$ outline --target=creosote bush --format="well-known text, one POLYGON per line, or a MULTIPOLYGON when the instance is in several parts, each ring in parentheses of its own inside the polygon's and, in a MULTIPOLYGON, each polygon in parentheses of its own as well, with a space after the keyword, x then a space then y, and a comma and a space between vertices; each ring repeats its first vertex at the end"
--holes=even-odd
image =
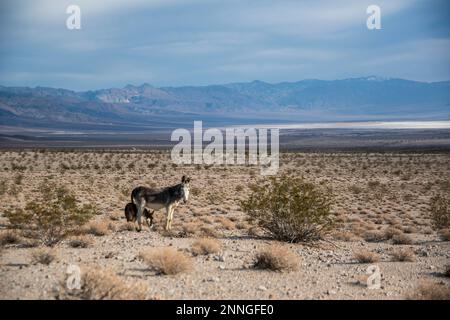
POLYGON ((284 175, 279 178, 272 177, 268 181, 255 184, 250 186, 251 193, 248 199, 241 202, 241 208, 252 220, 257 222, 260 227, 271 234, 272 237, 278 240, 290 242, 311 241, 318 240, 322 238, 325 232, 330 231, 333 225, 332 216, 330 210, 332 202, 332 198, 330 194, 330 190, 320 188, 314 184, 306 182, 302 179, 284 175))
POLYGON ((4 214, 8 219, 13 229, 20 229, 30 237, 38 240, 44 245, 52 246, 59 242, 68 235, 76 231, 78 227, 85 223, 96 213, 96 209, 90 205, 80 205, 74 195, 69 192, 65 187, 47 183, 40 186, 38 197, 26 203, 25 208, 16 208, 15 210, 7 211, 4 214))

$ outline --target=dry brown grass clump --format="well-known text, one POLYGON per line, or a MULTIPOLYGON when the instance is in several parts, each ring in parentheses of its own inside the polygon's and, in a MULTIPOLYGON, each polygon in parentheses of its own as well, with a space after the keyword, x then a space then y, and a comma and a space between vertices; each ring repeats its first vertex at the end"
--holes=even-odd
POLYGON ((21 238, 20 237, 16 232, 8 230, 9 231, 2 232, 0 235, 0 245, 2 246, 10 244, 17 244, 21 242, 21 238))
POLYGON ((198 233, 199 228, 199 224, 194 222, 191 222, 184 224, 182 227, 183 232, 188 235, 194 235, 197 231, 198 233))
POLYGON ((406 245, 412 244, 413 242, 412 238, 406 234, 402 233, 401 233, 393 236, 392 239, 391 238, 393 244, 406 245))
POLYGON ((87 224, 85 228, 85 233, 90 234, 97 236, 104 236, 110 233, 109 224, 108 222, 101 220, 99 221, 92 221, 87 224))
POLYGON ((364 240, 368 242, 380 242, 385 240, 386 238, 385 234, 383 232, 376 230, 372 230, 365 232, 363 235, 364 240))
POLYGON ((333 239, 341 241, 344 241, 349 242, 354 240, 357 239, 357 235, 356 237, 352 232, 344 231, 336 231, 332 233, 332 235, 333 239))
POLYGON ((450 300, 450 287, 446 284, 437 283, 429 280, 427 280, 419 283, 417 287, 414 292, 410 293, 407 298, 413 300, 450 300))
POLYGON ((149 267, 151 269, 161 274, 172 275, 192 270, 193 266, 192 258, 174 248, 168 247, 164 248, 154 248, 144 251, 139 254, 139 258, 143 260, 149 267))
POLYGON ((357 261, 361 263, 371 263, 378 262, 380 259, 379 255, 376 253, 366 250, 361 250, 354 253, 354 256, 357 261))
POLYGON ((293 253, 287 248, 283 246, 279 245, 271 245, 256 254, 255 261, 253 267, 259 269, 266 269, 274 271, 288 271, 297 270, 298 268, 299 259, 297 255, 293 253))
POLYGON ((146 299, 148 289, 146 284, 142 282, 138 282, 131 284, 127 283, 119 277, 112 271, 107 269, 89 269, 82 273, 82 284, 80 289, 68 294, 80 299, 87 300, 142 300, 146 299))
POLYGON ((194 255, 206 255, 219 252, 221 249, 221 244, 218 240, 214 239, 202 238, 204 239, 199 239, 195 241, 192 245, 191 250, 194 255))
POLYGON ((68 243, 70 247, 75 248, 86 248, 92 245, 92 241, 89 237, 85 236, 81 235, 83 236, 77 236, 70 239, 69 239, 68 243))
POLYGON ((135 223, 131 222, 125 222, 121 224, 120 224, 117 230, 118 232, 131 231, 135 231, 136 229, 135 223))
POLYGON ((35 248, 31 253, 31 260, 32 264, 41 264, 48 265, 57 258, 56 252, 52 249, 43 247, 39 248, 35 248))
POLYGON ((219 235, 217 231, 210 227, 206 226, 202 226, 200 229, 201 234, 204 236, 212 238, 217 238, 219 235))
POLYGON ((413 251, 413 250, 406 248, 407 249, 402 249, 396 250, 391 253, 391 258, 392 256, 393 261, 400 262, 414 262, 416 261, 416 257, 413 251))

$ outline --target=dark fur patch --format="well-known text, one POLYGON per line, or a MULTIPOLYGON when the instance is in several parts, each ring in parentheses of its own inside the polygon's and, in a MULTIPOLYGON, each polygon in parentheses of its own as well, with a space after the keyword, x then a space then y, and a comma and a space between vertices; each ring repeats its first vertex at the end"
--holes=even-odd
MULTIPOLYGON (((125 207, 124 211, 125 215, 126 218, 128 222, 135 222, 137 218, 137 208, 136 204, 132 203, 128 203, 125 207)), ((150 219, 150 224, 154 223, 153 222, 153 212, 149 212, 146 208, 145 210, 144 208, 143 215, 145 219, 150 219)))

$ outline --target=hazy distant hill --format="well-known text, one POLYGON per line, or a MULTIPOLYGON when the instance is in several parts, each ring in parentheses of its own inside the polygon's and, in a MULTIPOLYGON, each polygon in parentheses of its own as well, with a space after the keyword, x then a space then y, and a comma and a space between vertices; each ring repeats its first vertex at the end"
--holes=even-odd
POLYGON ((195 119, 212 119, 216 122, 241 118, 271 121, 295 121, 324 120, 328 121, 362 119, 400 119, 450 119, 450 82, 425 83, 400 79, 386 79, 373 77, 329 81, 317 80, 304 80, 296 82, 271 84, 260 81, 204 86, 168 87, 156 88, 148 84, 83 92, 41 87, 32 88, 24 87, 0 87, 0 124, 13 126, 74 128, 85 125, 90 126, 113 126, 154 125, 175 126, 181 123, 195 119))

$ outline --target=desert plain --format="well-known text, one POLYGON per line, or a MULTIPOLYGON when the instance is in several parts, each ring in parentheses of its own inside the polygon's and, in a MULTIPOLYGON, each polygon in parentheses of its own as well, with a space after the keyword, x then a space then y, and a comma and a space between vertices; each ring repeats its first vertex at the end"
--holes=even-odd
POLYGON ((333 196, 332 214, 334 225, 322 240, 305 243, 278 242, 251 221, 240 206, 250 193, 249 185, 265 181, 257 166, 234 165, 230 166, 173 165, 168 150, 133 149, 99 150, 79 149, 73 150, 1 150, 0 155, 0 225, 1 241, 0 264, 0 299, 80 299, 124 298, 139 299, 433 299, 449 297, 450 233, 448 229, 436 227, 431 216, 430 200, 437 195, 448 198, 450 194, 450 153, 352 152, 281 152, 279 173, 299 177, 318 185, 328 185, 333 196), (80 204, 91 204, 97 207, 97 214, 73 235, 69 235, 51 247, 47 247, 18 230, 13 230, 4 212, 23 207, 34 198, 41 183, 53 183, 64 186, 73 193, 80 204), (137 186, 163 187, 178 184, 183 174, 191 177, 189 202, 176 208, 171 232, 164 231, 165 215, 163 210, 155 212, 155 225, 150 229, 146 225, 140 233, 125 220, 123 208, 130 199, 131 190, 137 186), (277 270, 254 268, 257 254, 274 244, 291 259, 288 263, 292 268, 277 270), (78 266, 82 272, 89 272, 85 281, 94 281, 93 288, 80 294, 67 289, 68 269, 71 265, 78 266), (368 266, 378 266, 380 273, 380 288, 368 289, 368 266), (164 260, 165 267, 155 268, 155 259, 164 260))

